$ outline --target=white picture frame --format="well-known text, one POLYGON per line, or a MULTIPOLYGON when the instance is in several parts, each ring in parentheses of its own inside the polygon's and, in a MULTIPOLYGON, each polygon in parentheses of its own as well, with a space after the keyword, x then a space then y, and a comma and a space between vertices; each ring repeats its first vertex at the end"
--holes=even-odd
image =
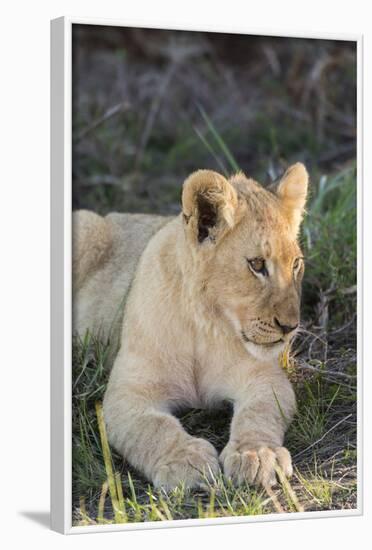
MULTIPOLYGON (((272 514, 262 516, 180 520, 157 522, 83 526, 72 526, 72 510, 71 403, 71 375, 72 322, 71 245, 72 183, 71 178, 72 159, 71 154, 71 131, 72 109, 71 105, 72 65, 71 54, 72 24, 118 26, 138 26, 124 21, 68 17, 62 17, 51 21, 51 525, 52 529, 65 534, 190 526, 291 520, 311 518, 324 518, 361 515, 363 496, 362 463, 362 376, 363 363, 362 350, 363 297, 362 280, 362 137, 362 36, 344 36, 329 34, 276 34, 272 30, 253 33, 262 35, 326 39, 349 40, 357 42, 357 72, 358 78, 357 125, 358 129, 357 144, 358 247, 358 395, 358 509, 276 515, 272 514)), ((229 28, 227 24, 220 32, 251 34, 249 28, 229 28)), ((193 28, 172 28, 176 30, 209 30, 205 28, 199 29, 197 25, 193 28)), ((147 28, 139 22, 138 27, 147 28)))

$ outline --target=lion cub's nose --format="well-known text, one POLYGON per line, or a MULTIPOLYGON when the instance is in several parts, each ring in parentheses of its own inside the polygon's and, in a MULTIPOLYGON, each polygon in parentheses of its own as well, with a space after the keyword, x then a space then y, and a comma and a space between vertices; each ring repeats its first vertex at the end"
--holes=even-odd
POLYGON ((284 335, 288 334, 293 331, 298 327, 298 322, 297 324, 292 326, 284 324, 283 324, 276 318, 274 318, 274 321, 277 327, 282 331, 284 335))

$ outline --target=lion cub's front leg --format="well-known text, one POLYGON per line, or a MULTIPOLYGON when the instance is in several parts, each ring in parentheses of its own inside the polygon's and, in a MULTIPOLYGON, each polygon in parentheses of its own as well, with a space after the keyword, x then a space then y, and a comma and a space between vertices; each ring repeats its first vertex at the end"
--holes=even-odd
POLYGON ((171 489, 184 482, 186 488, 202 487, 219 471, 218 454, 214 447, 206 440, 190 436, 183 428, 178 419, 168 412, 167 397, 155 382, 135 382, 129 379, 121 380, 115 377, 115 369, 110 379, 104 400, 104 413, 109 441, 118 452, 158 487, 171 489))
POLYGON ((271 486, 276 484, 275 466, 280 466, 287 477, 292 477, 292 465, 290 453, 286 448, 282 446, 286 429, 293 416, 295 409, 295 400, 292 388, 285 376, 280 375, 277 379, 266 384, 264 380, 248 386, 240 394, 235 401, 233 418, 231 426, 230 439, 220 456, 225 475, 238 484, 246 482, 257 485, 271 486))

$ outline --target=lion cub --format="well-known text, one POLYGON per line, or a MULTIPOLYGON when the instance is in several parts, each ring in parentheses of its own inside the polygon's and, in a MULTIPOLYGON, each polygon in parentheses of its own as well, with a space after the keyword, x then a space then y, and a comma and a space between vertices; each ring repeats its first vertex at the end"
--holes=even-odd
POLYGON ((288 169, 275 189, 270 191, 239 173, 228 179, 213 171, 199 170, 187 178, 183 186, 182 213, 174 218, 142 215, 112 214, 104 218, 83 210, 74 214, 73 280, 74 284, 74 328, 82 334, 87 328, 108 335, 115 317, 126 302, 120 337, 120 348, 115 360, 104 399, 104 413, 110 442, 127 460, 157 486, 172 488, 183 481, 187 487, 200 486, 222 468, 224 473, 238 483, 246 482, 271 486, 275 483, 275 467, 278 463, 288 477, 292 472, 290 452, 282 446, 285 431, 295 412, 295 398, 291 385, 279 364, 279 355, 295 333, 299 323, 301 287, 304 265, 297 238, 307 195, 308 175, 304 166, 298 163, 288 169), (189 435, 172 412, 179 407, 207 407, 223 400, 232 401, 234 409, 229 441, 219 457, 209 441, 189 435))

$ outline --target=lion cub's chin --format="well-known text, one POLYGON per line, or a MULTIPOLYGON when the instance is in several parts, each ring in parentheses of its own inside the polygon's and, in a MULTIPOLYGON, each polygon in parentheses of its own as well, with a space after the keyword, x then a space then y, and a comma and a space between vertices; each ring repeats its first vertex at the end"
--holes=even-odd
POLYGON ((244 342, 244 345, 248 352, 255 358, 261 361, 265 361, 278 359, 280 354, 283 352, 285 346, 285 342, 280 342, 276 344, 270 345, 259 345, 252 342, 244 342))

